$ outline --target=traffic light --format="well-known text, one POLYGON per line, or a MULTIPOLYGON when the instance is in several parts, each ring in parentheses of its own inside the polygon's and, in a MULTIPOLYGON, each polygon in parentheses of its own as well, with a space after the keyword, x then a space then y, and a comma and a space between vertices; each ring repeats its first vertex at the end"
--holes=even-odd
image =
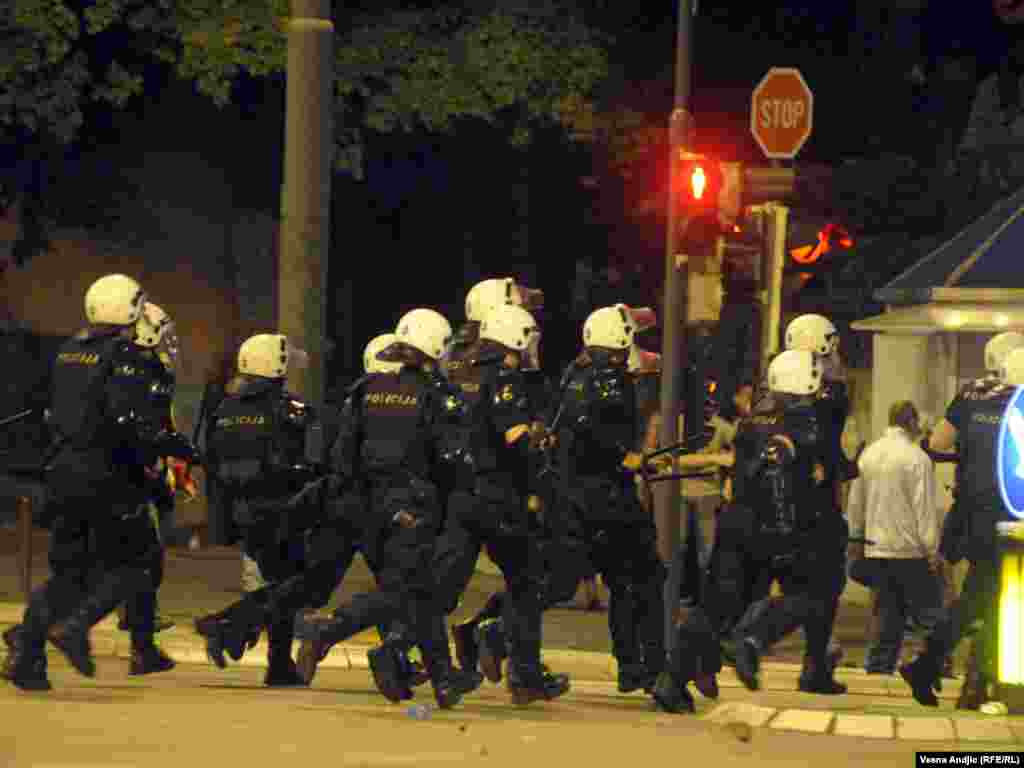
POLYGON ((678 188, 676 192, 683 213, 692 217, 710 215, 717 212, 722 181, 722 171, 719 163, 701 155, 682 151, 677 160, 676 177, 678 188))

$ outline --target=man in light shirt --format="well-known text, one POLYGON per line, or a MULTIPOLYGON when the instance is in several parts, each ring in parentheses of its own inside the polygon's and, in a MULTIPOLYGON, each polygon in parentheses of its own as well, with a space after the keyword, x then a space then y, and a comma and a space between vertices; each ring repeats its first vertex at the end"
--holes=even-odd
POLYGON ((913 403, 900 400, 889 409, 889 425, 884 436, 866 448, 858 462, 860 474, 851 485, 847 510, 850 529, 849 562, 877 591, 880 617, 878 636, 871 638, 864 667, 869 673, 892 674, 898 665, 908 611, 922 626, 931 627, 943 616, 942 594, 938 577, 942 563, 938 550, 941 527, 936 478, 932 461, 917 443, 920 438, 919 414, 913 403))

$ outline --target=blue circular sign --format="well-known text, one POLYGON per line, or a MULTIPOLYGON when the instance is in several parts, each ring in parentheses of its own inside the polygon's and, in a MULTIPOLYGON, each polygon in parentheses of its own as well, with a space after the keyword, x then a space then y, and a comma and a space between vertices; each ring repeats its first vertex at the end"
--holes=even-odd
POLYGON ((1002 498, 1007 510, 1017 519, 1024 519, 1024 387, 1018 387, 1010 400, 1001 422, 997 447, 997 478, 1002 498))

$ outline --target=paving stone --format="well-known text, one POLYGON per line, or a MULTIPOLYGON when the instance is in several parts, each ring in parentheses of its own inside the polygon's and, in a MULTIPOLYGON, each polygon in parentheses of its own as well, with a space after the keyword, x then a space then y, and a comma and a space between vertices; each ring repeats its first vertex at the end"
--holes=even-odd
POLYGON ((775 714, 778 710, 774 708, 750 704, 742 702, 735 702, 716 706, 705 718, 711 721, 722 725, 732 722, 743 722, 753 727, 760 727, 765 725, 775 714))
POLYGON ((836 735, 854 736, 866 738, 889 739, 894 738, 894 719, 887 715, 872 715, 838 714, 834 731, 836 735))
POLYGON ((942 741, 954 741, 956 737, 952 721, 948 718, 914 717, 905 718, 901 717, 897 719, 896 733, 898 739, 905 740, 942 741))
POLYGON ((778 714, 770 723, 770 727, 774 729, 803 731, 817 733, 826 733, 833 718, 833 713, 829 711, 819 711, 792 709, 787 709, 778 714))
POLYGON ((954 724, 958 739, 962 741, 1015 742, 1016 739, 1005 718, 997 718, 988 719, 964 717, 955 719, 954 724))

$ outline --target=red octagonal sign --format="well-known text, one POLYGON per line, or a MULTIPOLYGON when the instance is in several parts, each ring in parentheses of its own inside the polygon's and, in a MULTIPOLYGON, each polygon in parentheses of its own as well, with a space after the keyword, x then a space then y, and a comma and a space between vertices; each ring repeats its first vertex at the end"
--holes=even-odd
POLYGON ((772 68, 754 89, 752 100, 751 129, 754 137, 767 157, 771 159, 793 159, 812 134, 813 94, 799 71, 794 68, 772 68))

